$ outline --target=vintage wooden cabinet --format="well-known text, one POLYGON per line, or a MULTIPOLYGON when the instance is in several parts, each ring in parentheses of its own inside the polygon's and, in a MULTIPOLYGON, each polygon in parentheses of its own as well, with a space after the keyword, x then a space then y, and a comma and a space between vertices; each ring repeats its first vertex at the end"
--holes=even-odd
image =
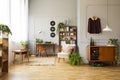
POLYGON ((115 62, 115 46, 87 46, 88 52, 88 61, 91 62, 115 62))

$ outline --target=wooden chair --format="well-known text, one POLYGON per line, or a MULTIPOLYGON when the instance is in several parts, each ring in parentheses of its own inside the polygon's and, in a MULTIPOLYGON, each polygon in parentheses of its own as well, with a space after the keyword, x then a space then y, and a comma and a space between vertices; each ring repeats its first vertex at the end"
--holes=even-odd
POLYGON ((37 48, 38 54, 38 56, 43 56, 44 55, 48 56, 47 53, 46 48, 44 48, 40 46, 37 48))

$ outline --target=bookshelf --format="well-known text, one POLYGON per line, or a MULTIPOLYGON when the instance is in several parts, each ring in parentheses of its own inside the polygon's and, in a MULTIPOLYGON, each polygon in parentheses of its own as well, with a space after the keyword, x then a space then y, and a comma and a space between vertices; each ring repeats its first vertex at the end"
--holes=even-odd
POLYGON ((8 72, 8 43, 9 45, 8 40, 8 34, 7 34, 4 32, 0 31, 0 76, 4 75, 3 74, 8 72))
POLYGON ((70 44, 76 44, 77 46, 77 27, 75 26, 65 26, 67 27, 63 27, 65 28, 59 32, 59 46, 61 46, 62 41, 65 41, 65 43, 70 44))

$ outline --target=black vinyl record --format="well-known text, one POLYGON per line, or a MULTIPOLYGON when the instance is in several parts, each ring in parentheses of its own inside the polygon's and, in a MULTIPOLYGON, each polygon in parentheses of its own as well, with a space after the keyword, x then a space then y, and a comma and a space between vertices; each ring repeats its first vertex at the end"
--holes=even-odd
POLYGON ((55 37, 55 33, 51 33, 50 35, 51 37, 55 37))
POLYGON ((50 21, 50 25, 53 26, 55 25, 55 21, 50 21))
POLYGON ((55 31, 55 27, 51 27, 50 29, 51 31, 55 31))

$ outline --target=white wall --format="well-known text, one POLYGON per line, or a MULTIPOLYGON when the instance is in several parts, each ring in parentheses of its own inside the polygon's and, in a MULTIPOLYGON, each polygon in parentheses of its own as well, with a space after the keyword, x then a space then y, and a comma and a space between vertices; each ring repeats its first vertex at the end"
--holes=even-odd
MULTIPOLYGON (((77 0, 29 0, 29 35, 30 47, 33 52, 35 49, 35 38, 39 38, 44 40, 42 41, 52 41, 58 44, 58 37, 57 33, 56 36, 53 38, 50 37, 50 33, 51 33, 50 29, 51 25, 50 27, 50 21, 53 20, 56 22, 55 28, 56 28, 58 23, 61 22, 65 22, 63 21, 68 20, 68 24, 71 25, 75 25, 76 27, 77 23, 77 0), (42 33, 40 34, 37 33, 40 31, 42 31, 42 33)), ((56 33, 56 31, 54 32, 56 33)))
MULTIPOLYGON (((87 21, 89 17, 96 16, 100 18, 101 20, 101 24, 103 29, 104 28, 106 24, 106 0, 29 0, 29 35, 30 47, 33 51, 34 43, 34 41, 36 37, 40 37, 41 38, 45 41, 49 40, 58 43, 58 37, 57 35, 54 39, 49 36, 50 32, 49 28, 50 28, 49 22, 52 20, 55 20, 57 24, 62 21, 67 20, 65 19, 69 20, 69 24, 72 25, 77 25, 78 29, 78 42, 80 53, 86 63, 88 62, 87 59, 87 45, 89 45, 90 39, 90 37, 94 37, 92 38, 95 39, 96 45, 106 45, 107 42, 109 38, 118 38, 120 41, 120 35, 119 31, 120 27, 120 15, 119 17, 120 11, 120 0, 108 0, 109 5, 108 10, 108 20, 110 27, 114 31, 110 32, 103 32, 100 34, 92 35, 87 33, 87 25, 88 21, 87 21), (42 30, 43 32, 39 35, 37 34, 37 32, 42 30)), ((57 25, 54 26, 57 27, 57 25)))
POLYGON ((120 0, 108 0, 108 21, 110 28, 112 28, 113 31, 111 32, 103 32, 100 34, 94 34, 92 35, 87 32, 88 18, 94 16, 96 16, 100 18, 101 20, 101 24, 102 28, 104 28, 106 24, 106 0, 78 0, 79 4, 78 2, 79 6, 78 13, 80 14, 78 14, 79 16, 77 17, 81 19, 78 21, 79 33, 78 31, 79 39, 79 47, 81 55, 83 56, 84 62, 87 62, 87 45, 89 45, 90 39, 90 37, 94 37, 92 38, 95 39, 96 45, 106 45, 107 42, 109 38, 116 38, 120 39, 120 31, 119 33, 120 27, 120 21, 119 23, 120 19, 120 0))

